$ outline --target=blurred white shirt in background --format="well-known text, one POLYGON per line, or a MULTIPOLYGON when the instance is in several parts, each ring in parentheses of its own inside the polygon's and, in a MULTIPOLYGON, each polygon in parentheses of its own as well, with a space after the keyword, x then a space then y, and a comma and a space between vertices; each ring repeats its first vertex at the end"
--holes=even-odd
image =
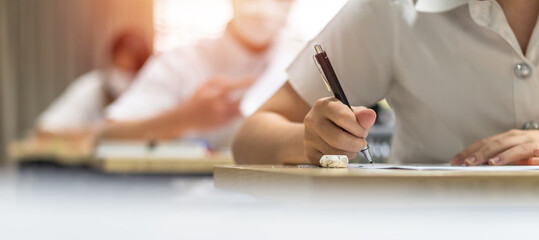
POLYGON ((37 128, 42 131, 54 132, 55 133, 70 131, 83 131, 97 126, 103 122, 103 113, 107 103, 105 94, 106 80, 106 74, 100 70, 93 70, 81 76, 73 81, 59 98, 57 98, 49 108, 41 114, 37 121, 37 128))
MULTIPOLYGON (((233 81, 240 80, 245 77, 253 77, 258 78, 265 70, 273 55, 273 51, 257 54, 251 52, 238 43, 230 34, 226 33, 218 38, 202 40, 192 46, 183 46, 176 49, 158 54, 150 58, 137 77, 131 88, 106 110, 107 118, 114 121, 135 121, 153 117, 175 107, 192 96, 197 89, 210 78, 217 76, 225 77, 233 81)), ((239 118, 221 127, 205 132, 190 132, 180 136, 206 139, 214 147, 225 147, 229 145, 235 132, 241 123, 241 116, 239 118)))

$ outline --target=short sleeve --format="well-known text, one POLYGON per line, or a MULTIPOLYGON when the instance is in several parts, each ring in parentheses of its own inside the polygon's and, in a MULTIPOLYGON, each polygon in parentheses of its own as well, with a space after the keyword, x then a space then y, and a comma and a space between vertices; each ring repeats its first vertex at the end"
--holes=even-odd
POLYGON ((389 90, 392 80, 392 36, 392 11, 390 1, 382 0, 351 0, 341 10, 316 37, 307 44, 287 70, 290 84, 307 103, 312 105, 319 98, 333 96, 326 88, 312 57, 314 53, 314 45, 319 43, 326 51, 350 103, 354 105, 371 105, 384 98, 389 90))
POLYGON ((37 128, 43 131, 56 132, 75 131, 84 130, 100 123, 102 119, 102 114, 104 107, 104 82, 103 75, 99 70, 95 70, 85 74, 73 81, 68 87, 40 116, 37 121, 37 128))
POLYGON ((182 72, 178 71, 177 66, 182 66, 183 62, 182 55, 175 52, 170 52, 151 57, 135 79, 131 87, 106 109, 106 118, 115 121, 132 121, 150 118, 176 106, 190 92, 191 87, 189 82, 181 80, 186 78, 185 74, 189 74, 188 69, 182 68, 182 72))

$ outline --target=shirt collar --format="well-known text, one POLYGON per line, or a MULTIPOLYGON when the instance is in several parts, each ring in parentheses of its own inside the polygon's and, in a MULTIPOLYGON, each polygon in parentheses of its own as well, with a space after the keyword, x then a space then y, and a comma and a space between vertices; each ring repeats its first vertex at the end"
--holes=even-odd
POLYGON ((416 11, 421 12, 436 13, 448 11, 469 3, 473 1, 474 0, 414 0, 415 6, 416 11))

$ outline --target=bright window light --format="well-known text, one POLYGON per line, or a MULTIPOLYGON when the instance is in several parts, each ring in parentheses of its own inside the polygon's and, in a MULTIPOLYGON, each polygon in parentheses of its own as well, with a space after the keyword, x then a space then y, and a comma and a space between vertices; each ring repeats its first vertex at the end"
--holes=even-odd
MULTIPOLYGON (((198 39, 217 37, 225 28, 227 23, 232 17, 231 0, 154 0, 155 48, 158 52, 172 49, 178 46, 192 43, 198 39)), ((315 36, 338 11, 344 5, 347 0, 296 0, 290 12, 287 30, 294 33, 287 34, 296 38, 296 40, 305 41, 315 36)))

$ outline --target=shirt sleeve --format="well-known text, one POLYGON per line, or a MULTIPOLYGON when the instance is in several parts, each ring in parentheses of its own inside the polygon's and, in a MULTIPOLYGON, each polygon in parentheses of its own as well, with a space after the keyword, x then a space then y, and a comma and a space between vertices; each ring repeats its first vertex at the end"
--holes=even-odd
POLYGON ((325 49, 349 102, 353 105, 371 105, 384 98, 389 90, 393 78, 392 49, 392 16, 391 1, 371 0, 351 0, 341 10, 316 37, 307 44, 287 70, 290 84, 296 91, 308 104, 312 105, 316 100, 324 97, 333 96, 326 88, 312 57, 314 53, 314 45, 319 43, 325 49))
POLYGON ((124 93, 112 104, 106 109, 106 118, 115 121, 132 121, 150 118, 176 106, 182 99, 180 98, 185 98, 190 87, 188 82, 181 81, 185 76, 187 69, 183 68, 181 73, 176 70, 174 66, 181 66, 183 63, 182 59, 175 53, 163 54, 154 56, 149 60, 135 79, 131 87, 124 93))
POLYGON ((66 90, 42 113, 37 122, 37 126, 40 130, 52 132, 58 132, 82 130, 100 123, 102 119, 102 112, 104 107, 103 80, 104 82, 102 73, 96 70, 83 75, 70 84, 66 90))

